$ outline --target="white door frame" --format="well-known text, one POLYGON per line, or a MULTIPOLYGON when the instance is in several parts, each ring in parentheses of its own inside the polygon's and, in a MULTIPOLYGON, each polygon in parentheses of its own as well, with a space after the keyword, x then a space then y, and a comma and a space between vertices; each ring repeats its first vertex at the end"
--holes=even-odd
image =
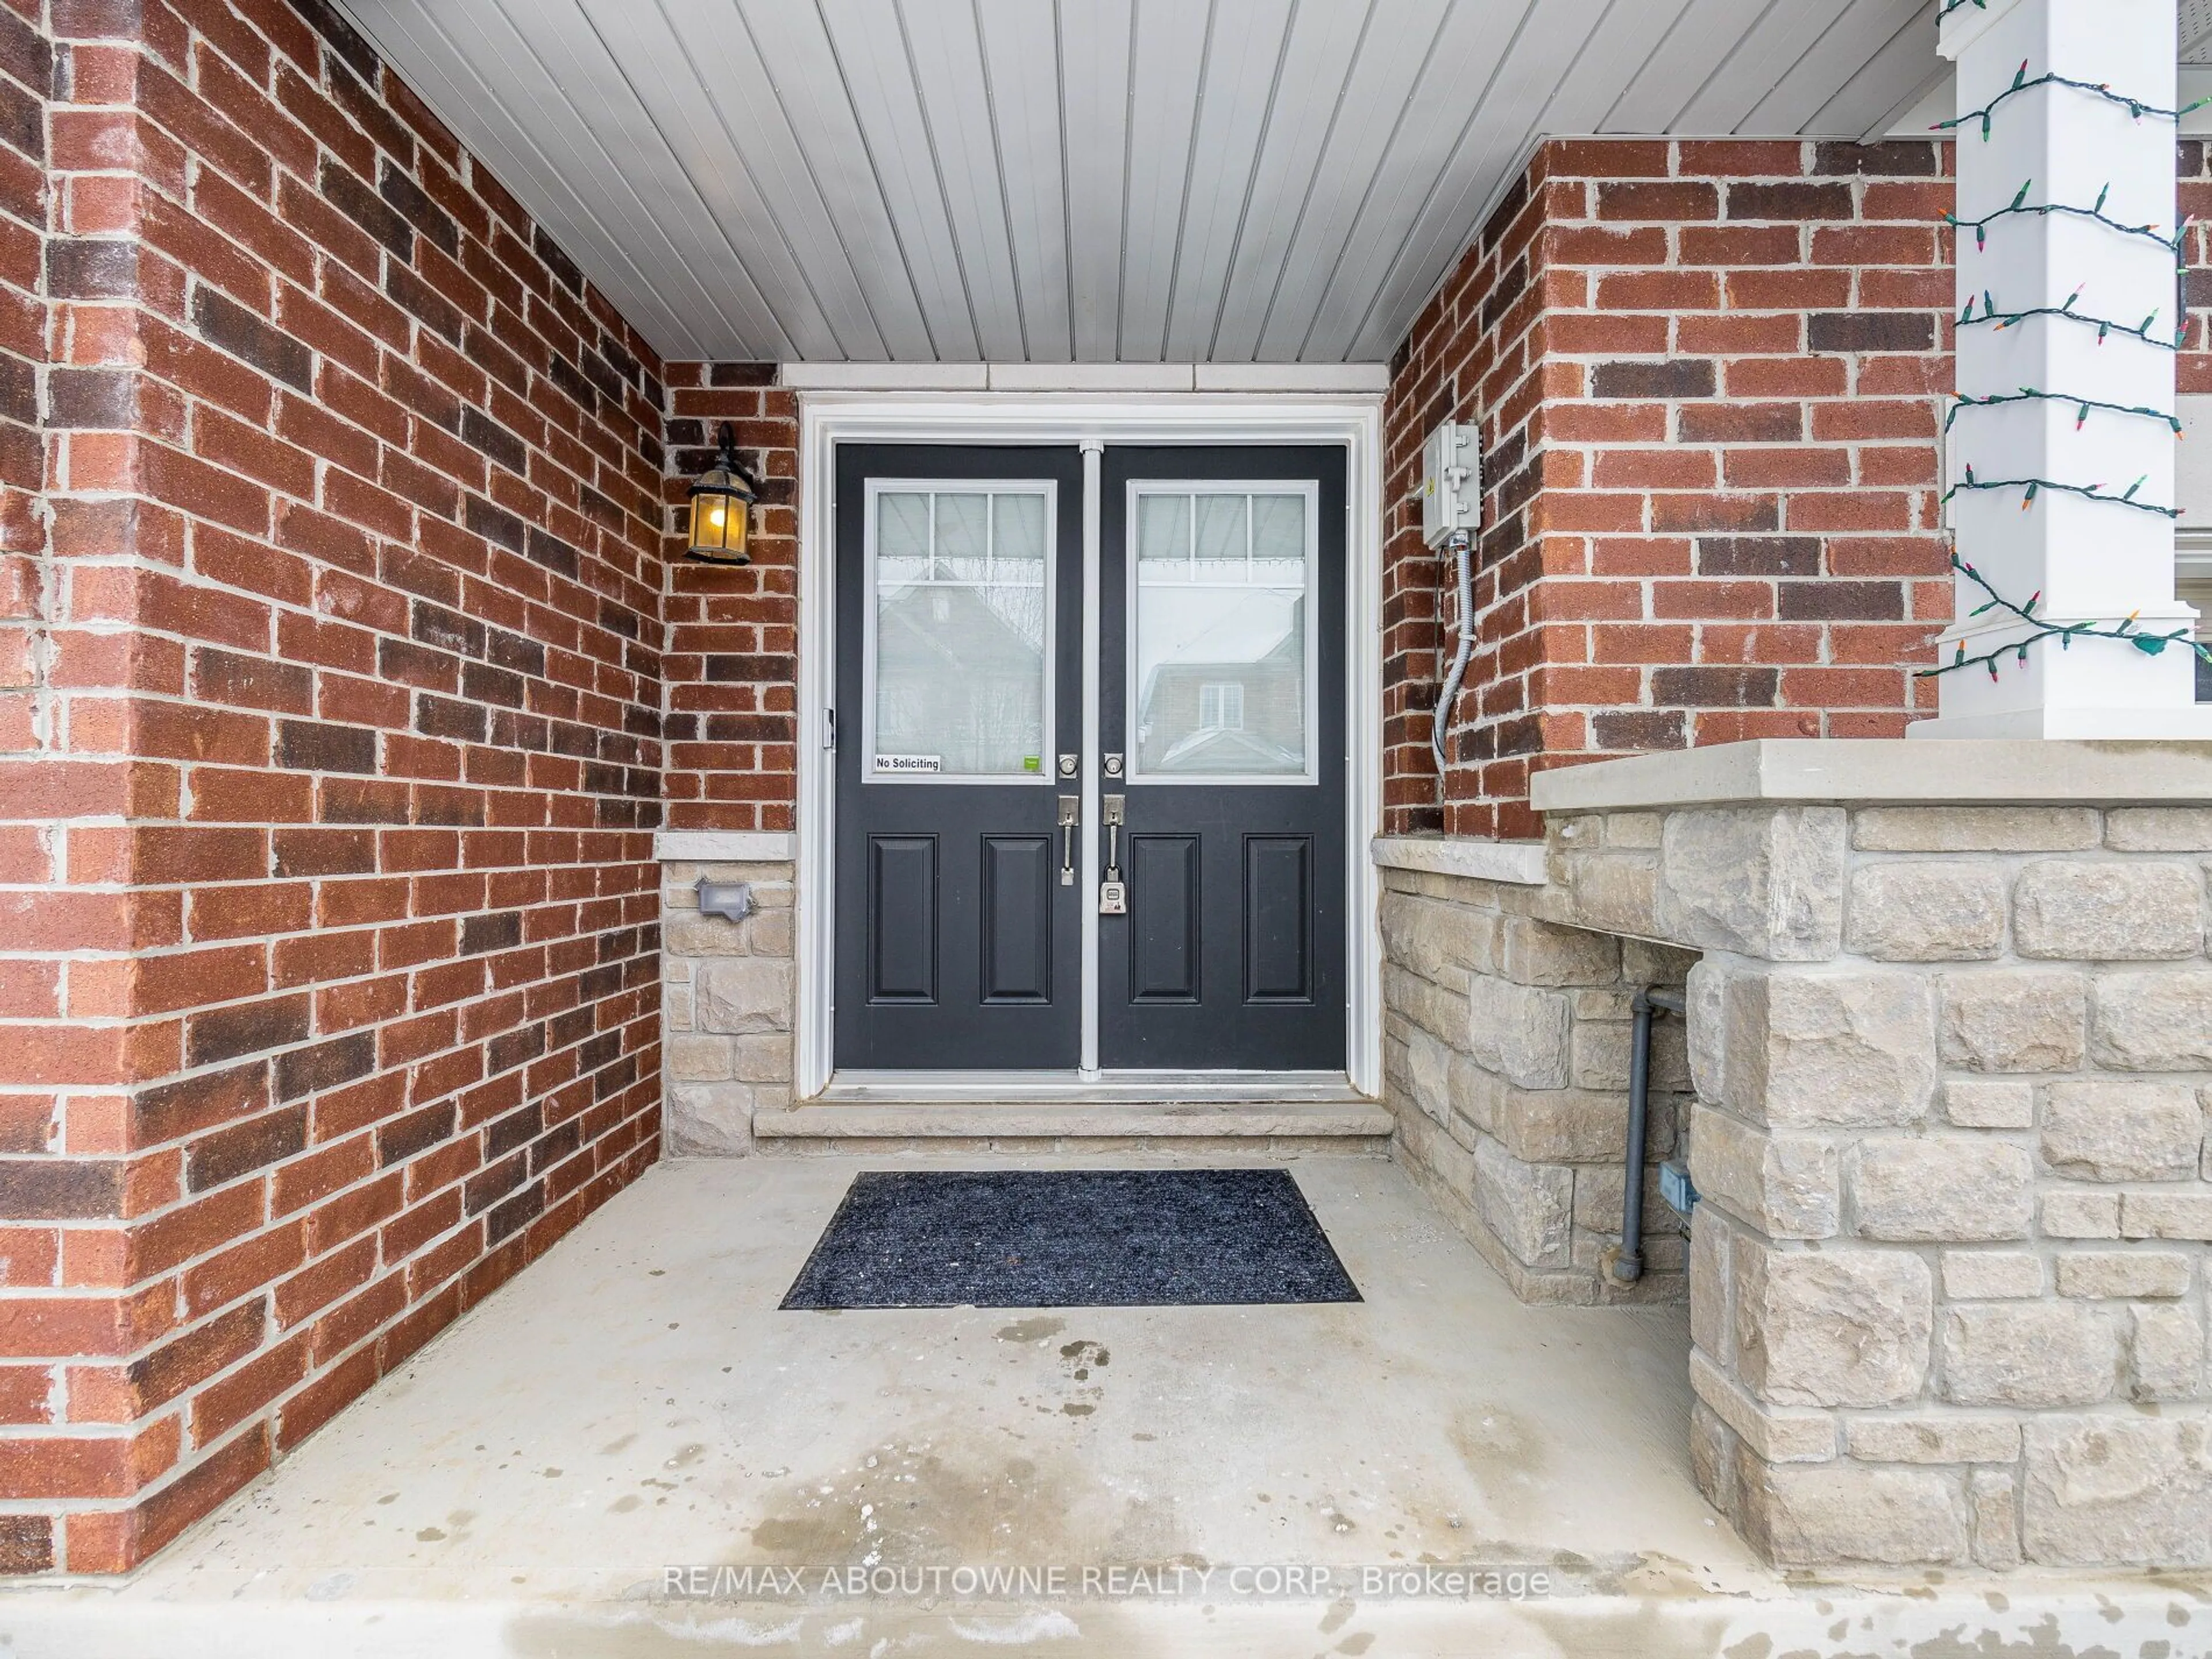
MULTIPOLYGON (((800 396, 796 908, 795 1095, 803 1099, 822 1093, 832 1077, 836 766, 826 744, 835 689, 835 446, 839 443, 1293 444, 1341 446, 1346 450, 1346 1079, 1362 1094, 1380 1097, 1382 1081, 1382 961, 1376 878, 1370 848, 1382 825, 1382 629, 1381 397, 1195 392, 1107 397, 1025 392, 912 393, 805 392, 800 396)), ((1085 811, 1085 868, 1096 868, 1096 811, 1085 811)), ((848 711, 846 741, 859 741, 859 729, 848 711)), ((1096 757, 1086 750, 1085 777, 1093 779, 1096 757)))

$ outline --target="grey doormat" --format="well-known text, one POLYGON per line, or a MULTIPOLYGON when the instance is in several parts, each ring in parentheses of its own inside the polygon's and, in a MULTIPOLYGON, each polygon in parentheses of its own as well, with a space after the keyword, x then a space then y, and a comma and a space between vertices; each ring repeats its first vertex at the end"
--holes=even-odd
POLYGON ((975 1306, 993 1308, 1231 1304, 1358 1302, 1362 1299, 1289 1172, 1272 1168, 1199 1170, 867 1172, 858 1175, 781 1306, 786 1310, 975 1306))

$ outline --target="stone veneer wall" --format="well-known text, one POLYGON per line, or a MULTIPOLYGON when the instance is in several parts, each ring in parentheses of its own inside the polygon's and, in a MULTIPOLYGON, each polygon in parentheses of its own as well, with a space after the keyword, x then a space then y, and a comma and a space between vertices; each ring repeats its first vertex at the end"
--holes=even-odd
POLYGON ((1632 1287, 1613 1281, 1601 1261, 1620 1240, 1632 993, 1638 986, 1680 986, 1694 957, 1666 946, 1553 924, 1534 915, 1541 891, 1524 885, 1418 870, 1385 869, 1381 918, 1385 947, 1385 1095, 1396 1119, 1393 1152, 1526 1302, 1679 1299, 1685 1293, 1687 1243, 1681 1221, 1657 1198, 1656 1163, 1674 1152, 1686 1111, 1687 1073, 1681 1021, 1668 1017, 1655 1024, 1645 1221, 1645 1276, 1632 1287))
MULTIPOLYGON (((1704 953, 1690 975, 1691 1164, 1699 1189, 1690 1262, 1694 1464, 1701 1488, 1769 1558, 1784 1565, 2202 1565, 2212 1561, 2212 1390, 2207 1390, 2207 1281, 2212 1268, 2212 966, 2205 957, 2212 808, 2129 806, 1853 806, 1768 804, 1551 817, 1547 884, 1516 901, 1534 918, 1666 941, 1704 953)), ((1394 893, 1392 1024, 1408 1025, 1439 959, 1441 926, 1407 927, 1394 893)), ((1478 1177, 1470 1201, 1502 1238, 1525 1226, 1526 1194, 1478 1177)), ((1438 1141, 1401 1104, 1401 1135, 1417 1153, 1438 1141)), ((1410 1045, 1393 1100, 1420 1097, 1410 1045)))
POLYGON ((669 860, 661 865, 663 914, 664 1144, 671 1154, 742 1155, 753 1150, 751 1116, 757 1108, 786 1108, 792 1103, 796 985, 793 960, 793 866, 790 862, 701 863, 669 860), (698 913, 696 884, 702 878, 750 883, 756 908, 739 924, 698 913))

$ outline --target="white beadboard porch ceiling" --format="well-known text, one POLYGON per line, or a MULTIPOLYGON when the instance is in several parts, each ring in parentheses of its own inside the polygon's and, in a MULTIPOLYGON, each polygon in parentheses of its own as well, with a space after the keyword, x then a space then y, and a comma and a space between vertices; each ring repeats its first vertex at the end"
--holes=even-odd
POLYGON ((341 0, 347 15, 666 357, 791 361, 1361 362, 1385 358, 1540 136, 1596 134, 1858 137, 1881 131, 1936 85, 1935 0, 341 0))

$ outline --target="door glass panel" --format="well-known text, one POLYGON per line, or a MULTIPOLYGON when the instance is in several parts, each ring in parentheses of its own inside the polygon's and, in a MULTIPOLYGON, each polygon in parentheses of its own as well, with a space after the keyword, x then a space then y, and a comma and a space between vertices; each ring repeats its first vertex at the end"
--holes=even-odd
POLYGON ((890 486, 873 491, 871 630, 870 771, 872 777, 1042 777, 1050 702, 1050 576, 1046 558, 1049 494, 1035 487, 943 491, 890 486))
POLYGON ((1139 485, 1136 501, 1137 556, 1132 565, 1131 720, 1135 775, 1152 778, 1303 778, 1310 775, 1313 665, 1305 610, 1313 580, 1313 503, 1306 491, 1241 489, 1165 492, 1139 485))

